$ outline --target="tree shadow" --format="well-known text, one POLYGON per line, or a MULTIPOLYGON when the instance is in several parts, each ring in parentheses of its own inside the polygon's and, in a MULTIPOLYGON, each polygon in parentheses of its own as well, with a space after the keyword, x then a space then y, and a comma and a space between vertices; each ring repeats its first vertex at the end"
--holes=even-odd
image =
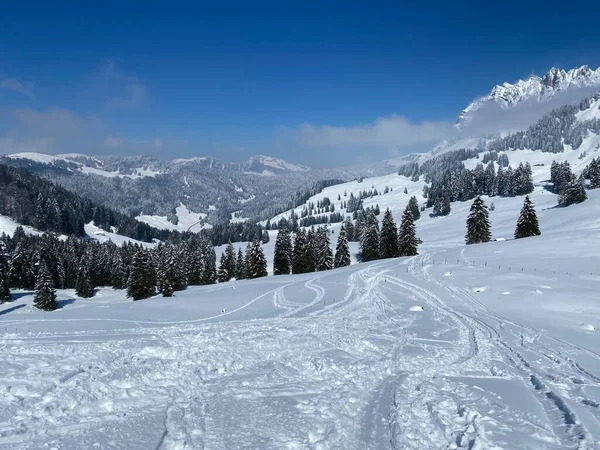
POLYGON ((13 311, 24 307, 28 305, 24 304, 19 304, 6 309, 0 311, 0 316, 6 314, 7 314, 13 311))
POLYGON ((60 309, 75 302, 77 300, 75 299, 70 298, 68 299, 61 299, 57 301, 58 307, 58 309, 60 309))
POLYGON ((21 292, 11 292, 11 300, 8 301, 10 302, 15 301, 21 298, 22 297, 29 295, 33 295, 34 293, 34 291, 25 291, 21 292))

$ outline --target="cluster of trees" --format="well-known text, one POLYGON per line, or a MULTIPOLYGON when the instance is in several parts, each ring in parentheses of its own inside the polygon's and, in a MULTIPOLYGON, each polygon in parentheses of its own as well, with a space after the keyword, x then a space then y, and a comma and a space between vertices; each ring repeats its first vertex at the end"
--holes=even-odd
POLYGON ((499 153, 495 151, 490 151, 483 154, 482 163, 487 165, 491 161, 496 161, 499 167, 509 167, 509 159, 507 153, 499 153))
MULTIPOLYGON (((466 226, 467 230, 465 241, 467 245, 489 242, 491 239, 491 226, 488 209, 481 197, 477 195, 471 206, 466 226)), ((538 220, 533 204, 528 196, 526 195, 517 223, 514 235, 515 239, 541 235, 538 220)))
POLYGON ((0 163, 0 214, 7 216, 21 224, 31 226, 40 230, 78 236, 85 236, 84 225, 92 221, 98 226, 106 230, 114 229, 120 234, 140 241, 149 242, 155 239, 166 240, 176 233, 165 230, 159 230, 116 211, 97 204, 35 175, 25 170, 0 163))
POLYGON ((286 227, 280 228, 275 243, 273 269, 274 275, 309 273, 311 272, 329 270, 335 267, 342 267, 350 264, 350 254, 344 228, 342 225, 338 239, 335 258, 330 244, 329 232, 327 227, 312 228, 308 231, 301 229, 296 232, 292 244, 292 234, 286 227))
POLYGON ((514 171, 510 165, 506 170, 501 165, 496 173, 494 163, 490 161, 486 167, 479 162, 473 170, 463 169, 457 172, 448 172, 433 181, 423 194, 427 197, 427 207, 434 207, 434 214, 443 216, 450 213, 450 201, 467 201, 480 195, 495 196, 517 196, 529 194, 533 191, 532 169, 529 163, 521 164, 514 171))
POLYGON ((553 184, 553 189, 558 195, 558 205, 567 206, 585 201, 587 198, 585 187, 584 171, 580 177, 576 177, 572 171, 569 162, 567 161, 560 163, 553 161, 551 168, 551 181, 553 184))
POLYGON ((564 151, 565 145, 569 145, 574 149, 579 148, 589 131, 596 134, 600 133, 600 119, 593 119, 585 121, 576 121, 576 114, 580 111, 589 108, 591 100, 585 99, 577 106, 566 105, 551 111, 547 113, 525 131, 518 132, 492 142, 488 145, 488 150, 498 152, 523 149, 540 150, 544 152, 559 153, 564 151))
MULTIPOLYGON (((1 235, 0 240, 0 301, 10 299, 9 289, 38 289, 40 283, 53 289, 75 289, 78 296, 86 298, 94 295, 94 287, 109 286, 115 289, 127 289, 129 296, 136 300, 149 297, 158 292, 167 296, 190 285, 205 285, 228 280, 232 277, 241 278, 253 278, 266 275, 266 262, 259 240, 254 240, 248 247, 244 256, 239 251, 232 269, 230 259, 225 258, 217 271, 215 250, 211 242, 201 235, 191 234, 180 240, 161 243, 154 248, 145 248, 136 244, 126 243, 119 247, 111 241, 102 243, 71 236, 63 240, 52 234, 28 235, 19 226, 13 236, 1 235)), ((225 253, 230 254, 230 244, 225 253)), ((46 304, 56 306, 55 301, 46 304)))

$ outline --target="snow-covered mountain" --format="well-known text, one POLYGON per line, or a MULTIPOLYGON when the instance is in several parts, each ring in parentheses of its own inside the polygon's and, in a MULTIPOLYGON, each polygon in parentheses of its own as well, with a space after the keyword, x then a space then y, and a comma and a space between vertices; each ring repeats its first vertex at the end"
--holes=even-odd
POLYGON ((547 102, 559 94, 569 90, 586 87, 600 87, 600 68, 593 70, 586 65, 567 71, 553 67, 542 77, 532 75, 526 80, 519 80, 513 84, 507 82, 494 86, 489 94, 477 99, 468 105, 461 113, 456 122, 456 126, 459 130, 464 128, 471 123, 478 112, 488 105, 493 104, 497 105, 504 109, 513 108, 521 104, 528 102, 543 103, 547 102))

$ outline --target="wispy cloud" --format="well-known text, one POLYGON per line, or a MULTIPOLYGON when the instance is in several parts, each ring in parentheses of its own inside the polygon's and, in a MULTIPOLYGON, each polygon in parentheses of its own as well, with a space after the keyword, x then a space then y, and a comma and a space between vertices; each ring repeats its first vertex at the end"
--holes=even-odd
POLYGON ((148 97, 148 93, 146 87, 134 76, 124 74, 114 63, 109 61, 103 67, 100 77, 100 83, 106 91, 109 97, 106 103, 108 107, 116 109, 135 109, 142 105, 148 97))
POLYGON ((34 97, 33 87, 34 87, 33 83, 29 83, 23 82, 15 78, 4 78, 0 83, 0 88, 3 89, 11 90, 29 97, 34 97))
POLYGON ((143 140, 135 140, 125 139, 119 136, 111 136, 104 138, 104 147, 109 150, 115 150, 119 149, 128 153, 133 153, 137 152, 146 153, 155 153, 158 151, 163 149, 165 145, 162 139, 158 138, 143 140))
POLYGON ((412 123, 403 117, 398 115, 391 116, 379 118, 371 123, 345 127, 303 124, 295 132, 301 143, 314 147, 354 147, 388 149, 392 150, 400 147, 423 143, 435 142, 456 133, 449 122, 430 122, 412 123))

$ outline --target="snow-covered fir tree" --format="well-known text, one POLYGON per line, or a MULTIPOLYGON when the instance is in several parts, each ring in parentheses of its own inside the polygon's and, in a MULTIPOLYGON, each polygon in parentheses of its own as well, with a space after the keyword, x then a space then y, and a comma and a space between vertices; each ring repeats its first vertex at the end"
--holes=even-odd
POLYGON ((515 239, 524 238, 526 237, 537 236, 541 234, 538 221, 537 215, 533 204, 528 196, 526 196, 517 223, 516 229, 514 235, 515 239))
POLYGON ((39 263, 38 272, 36 278, 34 298, 34 304, 36 308, 47 311, 58 309, 58 303, 51 274, 45 261, 42 258, 39 263))
POLYGON ((473 244, 489 242, 491 238, 489 215, 487 207, 481 197, 477 196, 471 205, 470 212, 467 222, 466 244, 473 244))
POLYGON ((211 242, 205 239, 202 243, 202 247, 201 251, 202 257, 202 270, 201 275, 200 284, 204 285, 213 284, 217 281, 216 253, 213 246, 211 242))
POLYGON ((172 297, 174 293, 174 290, 170 280, 167 277, 163 282, 162 288, 161 292, 163 297, 172 297))
POLYGON ((292 259, 292 273, 297 274, 315 272, 315 258, 313 244, 310 240, 309 234, 304 229, 299 229, 295 237, 292 259))
POLYGON ((13 237, 13 242, 17 242, 16 246, 12 253, 10 268, 11 266, 10 272, 11 286, 18 289, 33 289, 35 285, 35 275, 33 269, 34 264, 33 255, 27 249, 25 243, 16 232, 23 227, 18 227, 13 237))
POLYGON ((246 278, 246 271, 245 260, 243 252, 241 248, 239 248, 238 251, 237 259, 236 264, 236 278, 237 280, 241 280, 246 278))
POLYGON ((279 229, 275 243, 274 251, 273 270, 273 275, 281 275, 290 274, 292 267, 292 245, 290 233, 286 226, 279 229))
POLYGON ((379 226, 378 221, 374 213, 369 213, 365 218, 364 227, 361 231, 361 238, 360 245, 362 260, 365 262, 375 260, 379 258, 379 226))
POLYGON ((126 268, 122 257, 120 253, 116 253, 113 259, 111 277, 111 286, 115 289, 125 289, 127 285, 127 280, 128 276, 126 268))
POLYGON ((10 275, 9 256, 4 243, 2 239, 0 239, 0 304, 11 299, 10 286, 10 275))
POLYGON ((131 266, 130 276, 128 281, 127 296, 132 298, 134 300, 139 300, 149 298, 155 294, 156 276, 148 252, 142 248, 138 248, 134 254, 131 266))
POLYGON ((316 262, 316 270, 319 271, 329 270, 333 268, 333 253, 330 241, 328 228, 324 226, 318 228, 315 234, 315 242, 314 247, 316 262))
POLYGON ((336 268, 348 266, 351 262, 348 241, 346 234, 346 228, 343 224, 339 232, 336 246, 334 262, 334 267, 336 268))
POLYGON ((256 240, 252 242, 252 243, 249 249, 249 254, 247 259, 248 263, 247 268, 247 274, 249 279, 253 279, 267 276, 267 262, 264 254, 262 249, 260 241, 256 240))
POLYGON ((407 205, 407 207, 403 214, 399 230, 398 236, 399 256, 414 256, 418 254, 418 239, 416 235, 416 229, 412 213, 407 205))
POLYGON ((451 205, 449 197, 446 193, 436 199, 433 209, 433 214, 436 216, 446 216, 450 214, 451 210, 451 205))
MULTIPOLYGON (((398 229, 391 212, 388 207, 384 213, 381 226, 381 230, 379 240, 379 258, 391 258, 400 256, 400 252, 398 238, 398 229)), ((408 210, 412 210, 413 205, 411 205, 409 200, 408 210)))
POLYGON ((218 278, 219 282, 226 282, 230 280, 235 277, 236 273, 236 255, 235 250, 231 242, 229 242, 225 250, 221 256, 218 272, 218 278))
POLYGON ((411 196, 410 200, 409 198, 408 206, 410 210, 413 215, 413 219, 416 221, 419 220, 421 214, 420 213, 419 205, 416 197, 415 196, 411 196))
POLYGON ((87 255, 84 255, 80 260, 77 274, 76 285, 76 296, 83 298, 89 298, 93 297, 94 293, 94 287, 93 289, 90 273, 90 265, 89 260, 87 255))
POLYGON ((559 195, 558 204, 562 206, 568 206, 579 203, 584 202, 587 198, 587 194, 585 190, 585 186, 583 178, 578 179, 574 178, 566 184, 564 188, 559 195))

